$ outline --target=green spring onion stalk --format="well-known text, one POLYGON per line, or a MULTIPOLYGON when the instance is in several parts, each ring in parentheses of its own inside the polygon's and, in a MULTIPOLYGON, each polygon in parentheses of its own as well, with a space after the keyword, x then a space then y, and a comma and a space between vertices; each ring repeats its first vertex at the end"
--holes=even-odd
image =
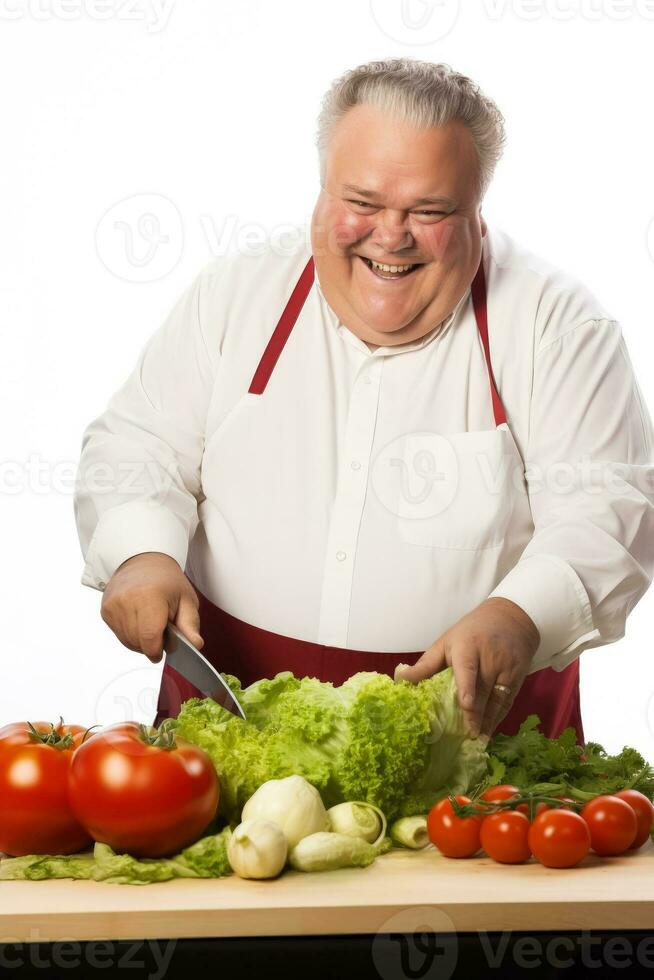
POLYGON ((400 846, 417 850, 422 849, 429 844, 429 839, 427 829, 427 821, 425 816, 414 816, 412 817, 400 818, 391 825, 389 833, 392 841, 400 846))

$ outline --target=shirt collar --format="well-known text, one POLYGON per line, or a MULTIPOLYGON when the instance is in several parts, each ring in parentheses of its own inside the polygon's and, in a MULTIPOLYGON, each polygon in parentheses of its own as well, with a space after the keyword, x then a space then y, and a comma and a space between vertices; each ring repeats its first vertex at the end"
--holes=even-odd
POLYGON ((421 338, 401 345, 381 346, 371 351, 367 344, 342 323, 329 305, 320 286, 319 278, 314 264, 314 278, 317 289, 334 322, 335 327, 340 335, 350 343, 371 357, 397 354, 423 348, 442 335, 447 328, 451 325, 470 295, 470 288, 467 289, 454 308, 439 324, 421 338))

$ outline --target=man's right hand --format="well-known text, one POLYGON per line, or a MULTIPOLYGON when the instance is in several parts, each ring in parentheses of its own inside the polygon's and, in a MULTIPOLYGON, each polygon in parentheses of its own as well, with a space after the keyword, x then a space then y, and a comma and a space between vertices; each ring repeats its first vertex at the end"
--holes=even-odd
POLYGON ((174 559, 162 553, 152 552, 137 555, 124 562, 116 571, 108 583, 104 592, 101 607, 102 618, 125 646, 136 652, 142 652, 155 663, 161 661, 163 654, 163 634, 168 622, 173 622, 178 628, 196 647, 201 648, 204 642, 200 634, 199 601, 193 586, 174 559))

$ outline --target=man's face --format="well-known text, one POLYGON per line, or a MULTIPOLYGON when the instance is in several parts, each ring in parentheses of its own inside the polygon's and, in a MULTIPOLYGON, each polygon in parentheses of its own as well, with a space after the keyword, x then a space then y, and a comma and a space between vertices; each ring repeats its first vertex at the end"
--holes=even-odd
POLYGON ((418 129, 374 107, 360 104, 349 111, 335 126, 327 153, 325 181, 312 216, 311 233, 312 250, 322 291, 341 321, 361 339, 373 345, 395 346, 418 339, 438 325, 453 309, 469 287, 479 263, 486 226, 481 217, 477 186, 479 163, 468 129, 459 122, 432 129, 418 129), (393 266, 413 266, 409 272, 376 270, 371 260, 393 266))

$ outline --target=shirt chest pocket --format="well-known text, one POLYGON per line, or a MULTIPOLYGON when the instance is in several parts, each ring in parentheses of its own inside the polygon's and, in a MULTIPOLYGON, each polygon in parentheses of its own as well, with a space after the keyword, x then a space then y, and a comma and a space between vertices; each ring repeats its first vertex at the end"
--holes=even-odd
POLYGON ((452 434, 447 436, 431 432, 412 433, 394 440, 377 455, 373 469, 373 488, 384 507, 393 514, 398 535, 404 543, 423 547, 480 551, 500 546, 508 530, 513 509, 514 480, 517 461, 515 446, 507 430, 500 426, 493 430, 452 434))

